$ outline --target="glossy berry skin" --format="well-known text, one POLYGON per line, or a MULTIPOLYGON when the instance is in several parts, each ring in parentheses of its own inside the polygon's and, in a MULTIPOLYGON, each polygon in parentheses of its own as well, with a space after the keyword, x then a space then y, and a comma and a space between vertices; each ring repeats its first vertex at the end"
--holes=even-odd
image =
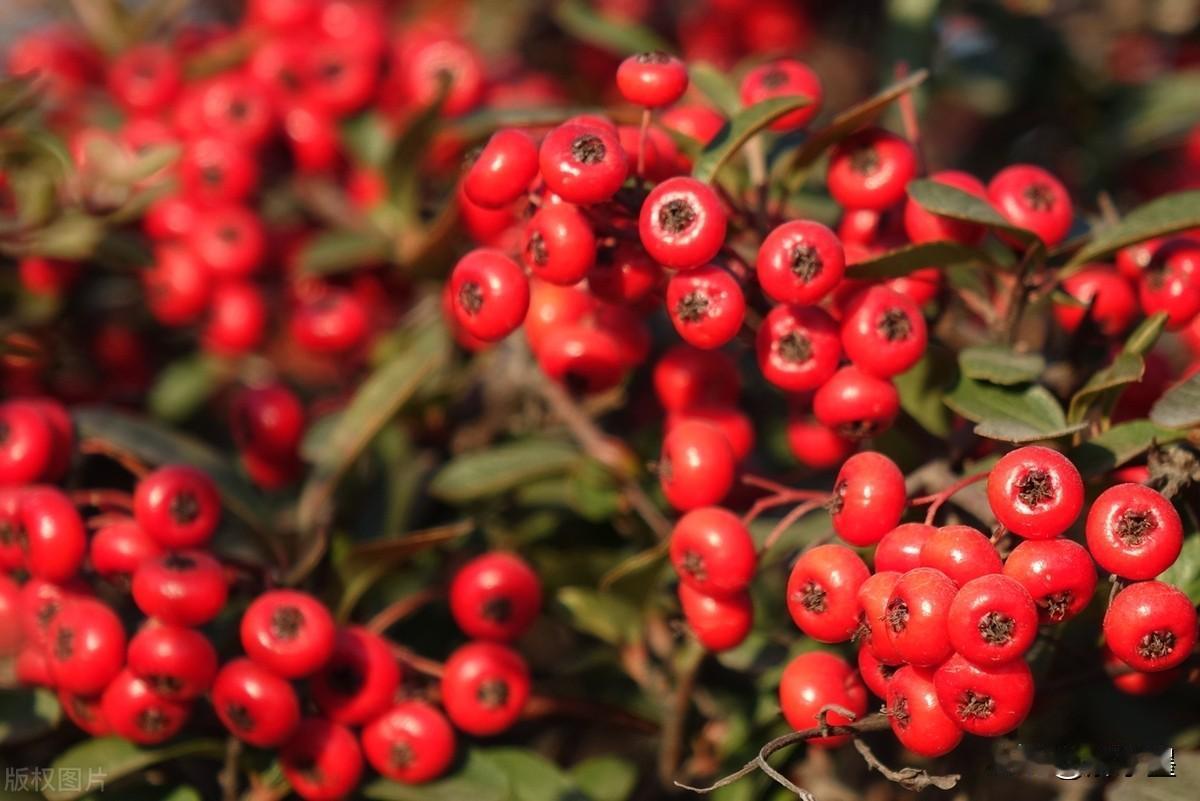
POLYGON ((190 703, 165 699, 156 694, 149 685, 135 676, 128 669, 119 673, 104 690, 101 699, 101 711, 113 734, 139 745, 153 745, 166 741, 179 732, 187 721, 190 713, 190 703))
POLYGON ((446 661, 441 681, 442 702, 449 718, 458 729, 476 736, 491 736, 505 731, 515 723, 526 703, 530 690, 530 677, 525 661, 518 653, 503 645, 485 642, 473 642, 458 648, 446 661))
POLYGON ((55 442, 53 431, 45 417, 31 404, 16 402, 0 403, 0 486, 20 486, 40 480, 47 472, 52 462, 55 442))
POLYGON ((363 751, 369 764, 382 775, 391 780, 406 784, 420 784, 437 778, 445 772, 453 760, 455 752, 455 733, 445 717, 436 707, 421 701, 406 701, 391 708, 364 728, 361 737, 363 751))
POLYGON ((210 313, 201 337, 202 346, 206 351, 221 356, 239 356, 254 350, 261 344, 265 334, 270 312, 262 291, 248 281, 232 280, 223 282, 214 288, 210 301, 210 313))
POLYGON ((154 261, 141 275, 150 312, 161 324, 169 326, 181 326, 196 322, 207 310, 214 282, 209 269, 185 246, 165 243, 154 250, 154 261))
POLYGON ((306 422, 303 404, 294 392, 282 383, 272 383, 260 386, 243 388, 234 396, 230 411, 230 425, 234 439, 240 449, 281 458, 290 458, 296 454, 305 431, 306 422))
POLYGON ((1032 596, 1038 608, 1039 622, 1043 624, 1063 622, 1079 614, 1091 600, 1097 581, 1095 567, 1086 549, 1074 541, 1063 539, 1049 540, 1027 540, 1017 545, 1005 560, 1003 574, 1017 580, 1032 596))
POLYGON ((705 423, 719 430, 730 444, 736 462, 740 464, 749 456, 754 447, 755 439, 754 424, 745 412, 734 406, 710 404, 693 406, 685 411, 670 412, 666 419, 666 427, 668 431, 683 422, 694 421, 705 423))
POLYGON ((538 172, 538 148, 529 134, 517 129, 508 128, 500 130, 493 134, 463 180, 463 190, 471 201, 486 208, 496 209, 509 206, 525 194, 538 172))
POLYGON ((787 443, 790 451, 795 459, 806 466, 815 469, 828 469, 841 464, 854 450, 854 443, 808 416, 793 412, 789 417, 786 428, 787 443))
POLYGON ((454 267, 450 280, 456 320, 471 335, 485 341, 492 342, 503 338, 516 329, 524 319, 529 306, 529 284, 520 267, 500 251, 487 249, 477 249, 462 257, 454 267))
POLYGON ((295 691, 289 682, 249 659, 239 658, 224 665, 217 674, 212 686, 211 699, 214 711, 228 730, 248 744, 262 748, 272 748, 280 746, 289 739, 300 721, 300 705, 295 691))
POLYGON ((266 234, 261 220, 255 211, 240 205, 225 205, 204 210, 199 214, 187 238, 188 246, 217 280, 248 279, 260 270, 266 249, 266 234))
POLYGON ((14 655, 20 650, 24 640, 20 616, 20 585, 0 571, 0 658, 14 655))
POLYGON ((920 756, 931 757, 939 756, 954 749, 962 739, 962 730, 956 721, 940 706, 931 670, 905 665, 894 674, 887 687, 886 708, 893 733, 904 747, 920 756))
MULTIPOLYGON (((787 666, 782 675, 779 688, 780 707, 787 722, 795 731, 819 726, 821 709, 829 705, 841 706, 860 717, 866 712, 867 703, 866 688, 851 666, 842 658, 824 651, 811 651, 797 656, 787 666)), ((805 740, 809 746, 823 748, 838 747, 849 741, 851 735, 837 735, 829 737, 819 737, 805 740)), ((853 721, 838 713, 830 710, 824 718, 829 725, 843 725, 853 721)))
POLYGON ((55 616, 47 632, 46 654, 49 671, 56 686, 66 691, 83 695, 95 695, 102 691, 120 672, 125 662, 125 633, 119 618, 108 606, 99 601, 86 598, 76 598, 65 603, 55 616))
POLYGON ((644 52, 627 57, 618 67, 616 75, 617 86, 623 97, 633 104, 647 108, 658 108, 669 105, 680 99, 688 87, 689 80, 686 65, 677 58, 661 52, 644 52))
POLYGON ((906 371, 921 359, 927 344, 926 323, 917 304, 910 298, 882 284, 864 290, 851 302, 842 319, 841 342, 848 358, 859 368, 878 377, 887 378, 906 371))
POLYGON ((171 700, 184 701, 196 698, 209 690, 217 673, 218 661, 216 650, 208 638, 196 630, 182 627, 158 624, 150 622, 129 640, 127 668, 137 677, 148 684, 158 696, 171 700))
POLYGON ((1088 315, 1101 333, 1107 337, 1116 337, 1125 332, 1139 313, 1138 298, 1130 282, 1115 269, 1107 265, 1096 264, 1087 266, 1063 280, 1061 286, 1066 293, 1083 303, 1083 307, 1065 304, 1054 304, 1054 315, 1060 326, 1069 332, 1075 332, 1088 315))
POLYGON ((815 547, 803 553, 793 566, 787 585, 787 608, 794 622, 806 634, 816 640, 828 643, 844 642, 854 634, 859 622, 858 590, 871 574, 866 565, 856 553, 845 546, 829 544, 815 547))
POLYGON ((891 459, 877 452, 866 451, 850 456, 843 465, 834 481, 833 498, 830 511, 834 529, 841 538, 852 545, 861 547, 875 544, 887 533, 896 527, 906 505, 906 493, 903 474, 891 459))
POLYGON ((899 666, 886 664, 880 661, 874 654, 872 649, 864 645, 858 648, 857 657, 857 665, 860 677, 870 692, 882 699, 886 698, 888 685, 899 666))
POLYGON ((708 263, 719 251, 725 240, 727 217, 716 192, 706 184, 691 177, 674 177, 661 182, 646 197, 639 214, 639 236, 645 250, 655 261, 669 268, 684 270, 692 269, 708 263))
POLYGON ((148 43, 131 47, 114 59, 107 72, 108 87, 115 100, 131 113, 155 112, 163 109, 177 95, 182 83, 182 70, 178 58, 168 46, 148 43))
POLYGON ((1006 454, 992 469, 987 480, 987 495, 990 507, 1001 525, 1021 537, 1028 539, 1049 539, 1059 536, 1071 526, 1079 515, 1083 502, 1083 485, 1079 472, 1071 462, 1059 452, 1040 446, 1025 446, 1006 454))
MULTIPOLYGON (((310 353, 324 355, 348 355, 363 344, 369 334, 369 312, 363 300, 348 289, 336 288, 323 288, 316 296, 303 300, 295 310, 289 322, 289 332, 291 337, 301 348, 310 353)), ((521 275, 521 284, 513 284, 514 291, 519 293, 525 277, 521 275)))
POLYGON ((989 574, 970 580, 962 585, 950 605, 947 626, 950 643, 958 654, 971 662, 981 665, 998 665, 1020 659, 1033 643, 1037 635, 1038 611, 1033 599, 1027 590, 1013 578, 1000 574, 989 574))
POLYGON ((678 520, 671 534, 669 552, 671 561, 682 581, 702 593, 715 596, 727 596, 744 591, 753 577, 757 564, 757 556, 754 544, 748 531, 738 516, 721 507, 705 507, 690 511, 678 520))
POLYGON ((1107 646, 1102 649, 1104 667, 1114 687, 1121 692, 1129 695, 1144 696, 1161 693, 1181 678, 1184 672, 1183 666, 1164 671, 1151 673, 1135 671, 1115 656, 1107 646))
POLYGON ((759 283, 770 298, 780 303, 813 304, 822 299, 839 284, 844 274, 846 264, 843 246, 834 232, 820 223, 804 220, 784 222, 772 230, 763 241, 756 258, 756 272, 759 283))
POLYGON ((94 571, 99 575, 107 578, 130 577, 142 562, 160 555, 164 550, 131 518, 109 523, 96 531, 89 544, 89 560, 94 571))
POLYGON ((736 403, 740 394, 741 382, 736 364, 729 356, 721 352, 700 350, 680 343, 668 349, 654 366, 652 377, 655 393, 661 405, 668 411, 677 411, 705 403, 723 405, 736 403))
POLYGON ((471 638, 503 642, 513 642, 527 631, 539 614, 542 602, 542 586, 537 574, 527 562, 515 554, 496 552, 481 555, 471 560, 458 571, 450 585, 449 598, 451 612, 459 628, 471 638))
POLYGON ((884 210, 904 199, 906 187, 917 171, 916 153, 912 145, 904 138, 880 128, 868 128, 849 135, 831 150, 827 175, 827 186, 832 197, 845 208, 858 209, 884 210))
POLYGON ((1073 206, 1069 195, 1061 182, 1044 169, 1029 164, 1016 164, 1003 169, 992 178, 987 187, 989 200, 999 213, 1015 226, 1033 232, 1048 246, 1054 246, 1064 240, 1073 223, 1073 206))
POLYGON ((578 287, 566 287, 535 279, 530 281, 530 303, 522 328, 526 339, 534 353, 538 352, 546 342, 551 340, 569 325, 585 322, 594 312, 597 306, 594 298, 578 287))
POLYGON ((348 796, 358 785, 363 769, 362 753, 357 739, 349 729, 321 718, 308 718, 301 721, 295 732, 280 751, 280 766, 293 791, 305 801, 338 801, 348 796))
POLYGON ((585 394, 601 392, 616 386, 623 380, 628 366, 622 352, 621 343, 611 332, 582 325, 566 325, 552 331, 553 335, 536 351, 539 367, 546 376, 566 386, 573 392, 585 394))
POLYGON ((869 576, 860 586, 856 596, 860 612, 859 628, 855 637, 865 648, 869 649, 873 657, 880 662, 891 665, 899 664, 903 661, 895 650, 887 633, 886 607, 895 585, 902 574, 896 571, 879 571, 869 576))
POLYGON ((600 126, 588 126, 567 123, 550 131, 543 140, 539 152, 539 168, 543 181, 550 190, 567 202, 582 205, 601 203, 611 198, 623 184, 628 170, 627 156, 621 146, 616 131, 600 126))
MULTIPOLYGON (((903 222, 908 238, 914 245, 934 241, 952 241, 967 245, 976 245, 986 233, 986 228, 976 224, 936 214, 925 209, 910 198, 906 201, 903 222)), ((929 180, 952 187, 985 200, 987 193, 985 186, 970 173, 948 170, 930 174, 929 180)))
POLYGON ((591 226, 585 218, 573 205, 563 204, 543 206, 530 220, 526 226, 522 251, 524 262, 538 279, 554 284, 572 286, 587 276, 595 261, 596 243, 591 226))
POLYGON ((966 732, 980 736, 995 737, 1012 731, 1026 718, 1032 706, 1035 688, 1031 670, 1024 660, 1009 661, 1003 664, 983 666, 969 661, 956 653, 935 671, 933 680, 940 707, 966 732))
POLYGON ((937 531, 935 527, 921 523, 903 523, 886 533, 877 543, 874 558, 874 570, 879 571, 897 571, 902 573, 920 566, 920 553, 925 543, 937 531))
POLYGON ((897 654, 904 661, 917 666, 933 667, 944 661, 953 651, 948 635, 948 623, 949 609, 957 591, 953 581, 939 571, 931 568, 920 567, 903 574, 894 587, 886 608, 886 629, 897 654))
POLYGON ((709 425, 695 421, 687 421, 674 427, 664 438, 658 470, 660 481, 668 502, 676 509, 685 511, 719 504, 728 493, 733 484, 736 466, 734 455, 728 440, 716 429, 709 425))
POLYGON ((143 530, 161 546, 170 549, 185 549, 202 547, 210 540, 220 521, 221 513, 221 502, 212 479, 202 471, 186 465, 167 465, 156 470, 139 480, 134 495, 134 518, 143 530))
POLYGON ((678 585, 678 597, 685 621, 698 642, 708 651, 721 652, 735 648, 743 642, 753 626, 754 617, 752 600, 746 591, 724 596, 714 596, 703 593, 682 582, 678 585))
POLYGON ((836 324, 827 312, 818 307, 779 305, 772 309, 760 326, 756 339, 756 352, 759 367, 764 377, 774 385, 790 392, 813 391, 827 381, 835 372, 841 355, 841 347, 836 324))
POLYGON ((106 737, 112 733, 110 726, 104 716, 102 708, 102 696, 83 696, 58 689, 57 696, 62 712, 80 729, 93 737, 106 737))
POLYGON ((1200 243, 1186 238, 1174 238, 1158 247, 1149 265, 1137 278, 1138 297, 1143 313, 1149 316, 1161 311, 1167 313, 1167 329, 1176 331, 1186 327, 1200 312, 1200 243))
POLYGON ((1133 583, 1119 592, 1110 605, 1103 620, 1103 632, 1108 646, 1115 656, 1135 670, 1146 672, 1161 672, 1175 667, 1186 660, 1197 642, 1197 612, 1189 598, 1176 587, 1157 581, 1133 583))
POLYGON ((87 597, 92 595, 85 585, 77 581, 66 585, 61 585, 36 578, 31 578, 20 586, 17 604, 19 623, 26 645, 33 645, 40 653, 49 646, 48 632, 56 616, 69 601, 79 597, 87 597))
POLYGON ((131 585, 134 600, 141 611, 148 616, 169 624, 192 627, 202 625, 214 619, 224 607, 228 591, 227 582, 220 564, 208 554, 198 551, 184 551, 165 554, 142 563, 134 573, 131 585))
POLYGON ((667 283, 666 304, 671 321, 681 338, 693 346, 704 349, 717 348, 730 341, 739 331, 744 320, 746 304, 742 290, 735 278, 725 270, 712 264, 676 274, 667 283))
POLYGON ((638 304, 664 284, 664 272, 661 266, 647 255, 642 248, 630 242, 618 242, 615 247, 601 250, 596 257, 596 261, 588 273, 588 287, 595 296, 610 303, 619 304, 638 304))
POLYGON ((1096 499, 1089 511, 1085 528, 1088 550, 1101 568, 1126 579, 1140 580, 1154 578, 1175 562, 1182 548, 1183 536, 1182 522, 1172 503, 1156 491, 1140 484, 1127 483, 1108 488, 1096 499))
POLYGON ((769 126, 770 130, 780 132, 804 128, 821 110, 823 94, 821 83, 815 72, 801 62, 790 59, 779 59, 755 68, 745 75, 739 88, 739 94, 742 104, 748 107, 771 98, 801 96, 810 99, 810 104, 780 117, 769 126))
POLYGON ((24 537, 25 567, 32 576, 52 582, 64 582, 75 576, 82 565, 87 546, 86 534, 80 514, 68 496, 56 488, 45 486, 33 486, 25 489, 20 496, 19 518, 24 537))
POLYGON ((312 697, 323 714, 333 722, 345 725, 363 725, 379 715, 392 704, 401 678, 400 668, 386 641, 364 628, 352 627, 339 630, 335 639, 334 650, 326 664, 309 679, 309 686, 312 697))
POLYGON ((310 675, 326 664, 333 652, 335 636, 335 627, 330 611, 319 601, 309 594, 288 590, 274 590, 262 594, 247 607, 240 625, 240 638, 247 656, 284 678, 296 678, 310 675))
POLYGON ((984 534, 969 526, 961 525, 942 526, 926 540, 920 555, 921 566, 934 568, 942 572, 960 587, 973 579, 990 574, 999 574, 1002 569, 1002 562, 995 548, 984 534))
POLYGON ((899 395, 892 382, 873 376, 852 364, 841 368, 816 391, 813 400, 813 413, 819 421, 842 436, 852 439, 859 439, 875 435, 889 428, 899 412, 899 395))

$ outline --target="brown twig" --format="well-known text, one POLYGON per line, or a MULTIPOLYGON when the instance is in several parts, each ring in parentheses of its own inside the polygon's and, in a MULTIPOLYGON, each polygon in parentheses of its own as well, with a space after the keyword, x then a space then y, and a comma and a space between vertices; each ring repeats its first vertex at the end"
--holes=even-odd
POLYGON ((150 472, 150 467, 128 452, 100 439, 84 438, 78 442, 78 451, 84 455, 97 455, 106 457, 118 463, 130 473, 139 478, 143 477, 150 472))
POLYGON ((238 766, 242 751, 242 743, 237 737, 229 736, 226 740, 225 760, 222 768, 217 778, 218 783, 221 788, 223 801, 237 801, 239 788, 239 775, 238 766))
POLYGON ((887 779, 902 786, 907 789, 918 792, 931 786, 944 790, 953 789, 961 778, 961 774, 931 775, 926 770, 909 767, 904 767, 897 771, 888 767, 879 760, 864 741, 855 738, 854 746, 866 762, 869 768, 876 770, 887 779))
POLYGON ((80 506, 86 506, 98 509, 114 509, 126 512, 132 511, 133 501, 129 493, 117 490, 103 489, 85 489, 70 492, 70 498, 73 504, 80 506))
POLYGON ((396 659, 404 664, 425 675, 440 679, 444 671, 443 663, 419 655, 406 647, 395 643, 391 643, 391 652, 396 659))
POLYGON ((398 622, 404 619, 427 604, 438 599, 441 595, 440 591, 431 588, 412 593, 391 603, 369 620, 366 625, 367 629, 380 635, 398 622))
POLYGON ((660 728, 656 723, 614 706, 577 699, 554 698, 545 696, 533 695, 528 700, 522 714, 522 719, 534 719, 552 717, 561 717, 606 724, 647 734, 657 734, 660 728))
POLYGON ((666 786, 670 786, 681 762, 688 711, 691 707, 693 692, 699 671, 703 663, 706 651, 692 643, 688 652, 683 655, 676 683, 664 722, 660 743, 658 764, 660 780, 666 786))

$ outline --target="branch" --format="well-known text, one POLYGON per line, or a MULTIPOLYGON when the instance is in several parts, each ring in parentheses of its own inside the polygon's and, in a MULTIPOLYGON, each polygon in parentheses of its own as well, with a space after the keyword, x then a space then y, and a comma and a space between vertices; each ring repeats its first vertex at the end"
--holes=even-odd
POLYGON ((901 785, 907 789, 919 792, 931 786, 944 790, 953 789, 961 778, 961 774, 931 775, 925 770, 911 767, 906 767, 897 771, 889 768, 878 760, 868 745, 861 740, 855 739, 853 745, 863 757, 870 769, 876 770, 889 780, 901 785))
POLYGON ((670 701, 668 712, 664 721, 659 752, 659 774, 663 785, 669 785, 680 764, 684 737, 686 730, 686 720, 698 674, 707 652, 703 649, 691 645, 689 652, 684 654, 677 679, 677 683, 670 701))
POLYGON ((971 485, 986 479, 990 473, 984 472, 964 477, 936 493, 915 498, 909 502, 913 506, 929 504, 925 520, 925 525, 932 525, 937 512, 954 494, 971 485))
POLYGON ((426 589, 405 596, 390 604, 370 619, 366 624, 366 628, 374 633, 381 634, 394 625, 422 607, 440 597, 440 592, 433 589, 426 589))

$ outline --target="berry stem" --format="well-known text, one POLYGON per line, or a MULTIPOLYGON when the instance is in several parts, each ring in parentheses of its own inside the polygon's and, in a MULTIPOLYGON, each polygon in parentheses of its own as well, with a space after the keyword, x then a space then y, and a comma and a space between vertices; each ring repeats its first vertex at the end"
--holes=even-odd
POLYGON ((419 655, 406 647, 390 641, 392 655, 399 661, 418 672, 439 679, 443 676, 444 665, 437 661, 419 655))
POLYGON ((988 475, 987 471, 965 477, 955 482, 937 493, 918 497, 911 500, 910 504, 914 506, 929 504, 925 520, 925 525, 932 525, 938 511, 954 494, 971 485, 986 479, 988 475))
POLYGON ((118 510, 129 512, 133 509, 132 496, 128 493, 119 490, 105 489, 87 489, 72 491, 70 495, 71 501, 76 505, 108 510, 118 510))
POLYGON ((378 634, 383 634, 389 628, 417 611, 426 605, 440 598, 442 594, 437 590, 431 588, 411 593, 391 603, 370 619, 365 626, 371 631, 378 634))
POLYGON ((816 509, 823 507, 828 498, 811 500, 797 506, 780 520, 768 535, 763 544, 762 551, 766 551, 773 547, 784 532, 806 514, 816 509))
POLYGON ((100 439, 92 438, 82 438, 78 445, 79 452, 84 455, 97 455, 106 457, 118 463, 130 473, 139 478, 147 475, 150 471, 150 467, 131 453, 113 444, 100 439))

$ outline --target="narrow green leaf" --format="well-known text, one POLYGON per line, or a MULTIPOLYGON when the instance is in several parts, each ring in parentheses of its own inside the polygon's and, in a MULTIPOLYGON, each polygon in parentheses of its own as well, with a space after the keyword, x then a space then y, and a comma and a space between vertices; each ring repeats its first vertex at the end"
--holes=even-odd
POLYGON ((1142 321, 1128 337, 1123 348, 1123 352, 1143 356, 1154 347, 1165 328, 1168 317, 1166 311, 1160 311, 1142 321))
POLYGON ((423 155, 442 123, 441 111, 450 88, 450 76, 443 76, 437 93, 428 106, 414 113, 407 121, 407 126, 395 141, 385 167, 392 202, 405 214, 406 219, 416 220, 417 216, 418 170, 423 155))
POLYGON ((1200 190, 1189 190, 1159 197, 1131 211, 1116 224, 1099 232, 1089 244, 1079 250, 1068 262, 1060 277, 1069 274, 1073 269, 1113 253, 1122 248, 1157 237, 1163 236, 1200 226, 1200 190))
POLYGON ((615 20, 595 12, 589 3, 584 0, 561 0, 554 8, 553 17, 560 27, 573 37, 603 50, 622 56, 651 51, 672 52, 673 48, 650 29, 624 20, 615 20))
POLYGON ((10 689, 0 690, 0 747, 11 746, 40 736, 54 729, 58 724, 62 716, 59 704, 53 692, 40 689, 10 689))
POLYGON ((344 145, 355 160, 362 164, 381 169, 387 162, 392 150, 393 142, 393 135, 383 115, 369 110, 351 117, 342 122, 340 128, 340 137, 344 145))
POLYGON ((985 200, 960 189, 927 179, 919 179, 910 182, 907 188, 908 196, 920 206, 926 210, 939 215, 974 223, 1006 232, 1028 242, 1035 240, 1035 235, 1029 231, 1014 226, 1003 217, 985 200))
POLYGON ((613 645, 618 645, 629 642, 638 636, 641 627, 639 610, 627 600, 611 593, 603 593, 584 587, 562 587, 557 594, 558 603, 566 609, 575 628, 613 645))
POLYGON ((33 233, 27 244, 22 247, 22 252, 46 257, 71 261, 84 260, 92 254, 105 234, 103 223, 98 219, 79 212, 67 211, 44 227, 33 233))
POLYGON ((689 66, 690 83, 709 99, 715 108, 727 117, 734 117, 741 110, 741 103, 737 87, 730 77, 728 72, 720 69, 708 62, 700 61, 689 66))
POLYGON ((1200 373, 1196 373, 1186 380, 1167 390, 1152 407, 1149 417, 1154 422, 1165 427, 1177 429, 1186 429, 1200 425, 1200 373))
POLYGON ((714 138, 701 153, 694 164, 693 177, 711 183, 723 165, 729 161, 754 135, 767 127, 776 120, 796 110, 810 105, 810 99, 798 96, 768 99, 742 111, 726 123, 714 138))
MULTIPOLYGON (((160 748, 142 748, 117 737, 106 737, 87 740, 68 750, 52 762, 51 769, 60 773, 70 771, 82 776, 85 784, 88 776, 102 776, 101 782, 109 786, 119 779, 139 773, 160 763, 182 758, 223 759, 225 754, 225 743, 216 739, 197 739, 180 742, 160 748)), ((48 801, 73 801, 84 796, 90 789, 72 790, 51 788, 43 791, 48 801)))
POLYGON ((1119 424, 1077 446, 1070 451, 1069 456, 1085 477, 1102 475, 1138 457, 1156 445, 1168 443, 1183 438, 1183 432, 1158 426, 1147 420, 1136 420, 1119 424))
POLYGON ((299 253, 298 266, 304 274, 317 276, 341 273, 379 264, 387 260, 390 252, 389 242, 374 231, 332 230, 322 232, 310 240, 299 253))
POLYGON ((1068 425, 1063 410, 1052 394, 1044 387, 1036 384, 1022 387, 1003 387, 961 376, 955 388, 943 399, 947 406, 964 417, 977 423, 975 431, 980 436, 1014 443, 1031 442, 1060 437, 1080 429, 1083 425, 1068 425))
POLYGON ((564 440, 539 438, 509 442, 483 450, 466 453, 456 457, 441 468, 431 481, 428 491, 434 496, 449 503, 462 504, 506 492, 539 478, 565 472, 580 462, 581 454, 576 446, 564 440))
POLYGON ((1145 366, 1141 356, 1131 353, 1122 352, 1117 355, 1111 364, 1095 373, 1073 396, 1069 406, 1068 421, 1075 423, 1083 420, 1089 410, 1096 402, 1105 397, 1115 398, 1114 391, 1141 380, 1145 366))
POLYGON ((980 250, 949 241, 938 241, 905 246, 870 258, 847 267, 847 277, 855 279, 882 279, 903 276, 916 270, 932 267, 942 267, 976 261, 990 263, 987 254, 980 250))
POLYGON ((205 354, 201 354, 173 362, 158 374, 147 396, 147 403, 152 413, 160 419, 171 422, 185 420, 193 414, 220 389, 221 379, 226 372, 224 363, 205 354))
POLYGON ((638 772, 636 765, 632 761, 614 756, 596 756, 584 760, 571 767, 570 775, 582 791, 593 801, 626 801, 632 794, 637 784, 638 772))
POLYGON ((1009 348, 1001 346, 979 346, 964 349, 959 355, 958 361, 962 373, 969 378, 1006 386, 1034 382, 1040 377, 1045 368, 1045 360, 1040 354, 1026 353, 1018 353, 1009 348))

